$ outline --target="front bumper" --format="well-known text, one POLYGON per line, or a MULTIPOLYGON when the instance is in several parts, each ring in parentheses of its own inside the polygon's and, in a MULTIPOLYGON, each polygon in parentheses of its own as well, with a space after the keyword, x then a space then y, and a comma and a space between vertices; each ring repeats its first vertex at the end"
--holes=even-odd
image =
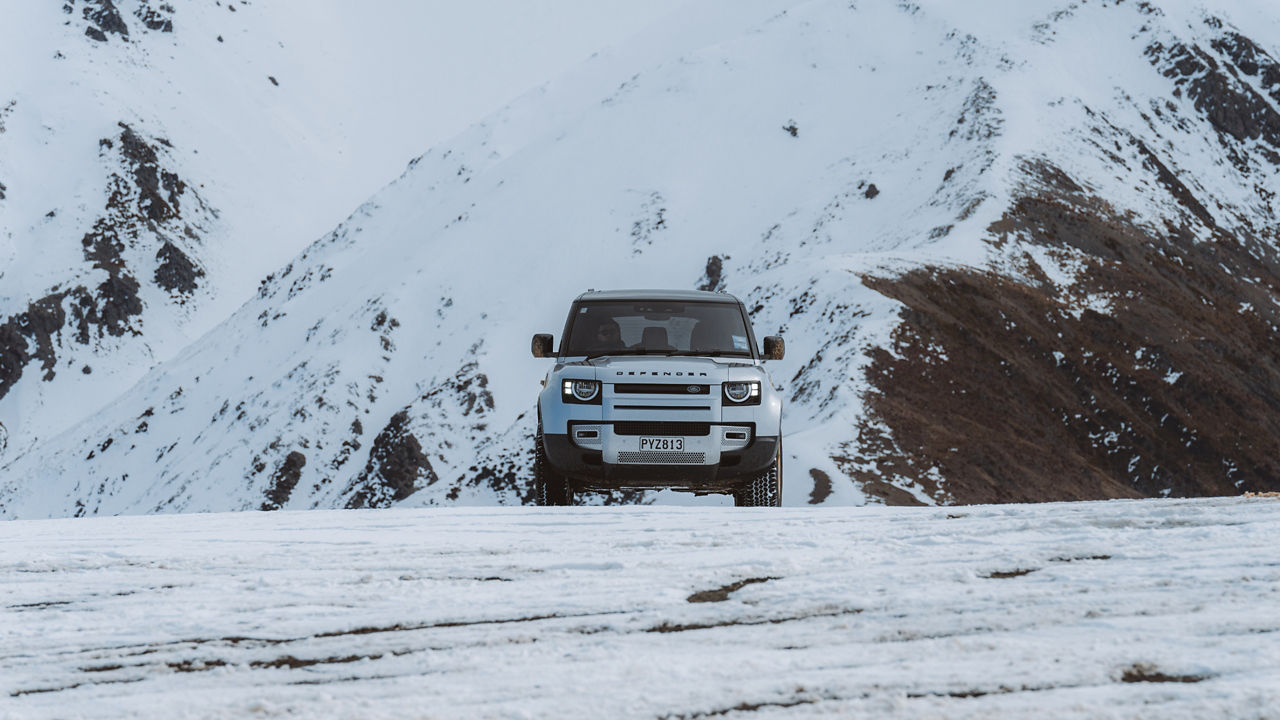
POLYGON ((604 452, 577 446, 567 434, 545 434, 543 438, 546 457, 556 471, 571 479, 577 489, 599 490, 668 488, 698 492, 725 492, 734 490, 743 480, 767 469, 775 461, 778 437, 753 437, 744 449, 718 453, 718 462, 703 464, 626 464, 604 462, 604 452))

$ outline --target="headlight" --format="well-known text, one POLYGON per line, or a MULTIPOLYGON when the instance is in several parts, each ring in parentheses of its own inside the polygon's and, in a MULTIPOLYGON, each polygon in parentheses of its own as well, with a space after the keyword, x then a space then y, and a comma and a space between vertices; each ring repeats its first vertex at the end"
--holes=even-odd
POLYGON ((595 404, 600 402, 600 382, 595 380, 564 380, 562 387, 562 398, 565 402, 589 404, 595 404))
POLYGON ((757 381, 749 382, 731 382, 723 384, 723 393, 726 399, 732 403, 740 405, 747 404, 758 404, 760 401, 760 383, 757 381))

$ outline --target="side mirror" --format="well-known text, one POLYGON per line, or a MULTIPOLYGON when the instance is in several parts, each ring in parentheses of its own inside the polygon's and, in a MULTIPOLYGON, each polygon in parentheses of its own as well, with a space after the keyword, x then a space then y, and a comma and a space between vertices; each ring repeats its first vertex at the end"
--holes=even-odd
POLYGON ((554 356, 553 345, 553 336, 550 334, 541 333, 533 335, 531 349, 534 358, 546 358, 554 356))
POLYGON ((785 352, 785 344, 782 337, 778 336, 766 336, 763 341, 764 345, 764 359, 779 360, 783 359, 785 352))

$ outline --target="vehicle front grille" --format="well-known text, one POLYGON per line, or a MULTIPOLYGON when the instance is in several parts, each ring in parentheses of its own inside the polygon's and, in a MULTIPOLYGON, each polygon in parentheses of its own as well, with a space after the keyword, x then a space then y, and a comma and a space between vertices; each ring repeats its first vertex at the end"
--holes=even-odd
POLYGON ((671 436, 704 437, 710 435, 710 423, 682 422, 636 422, 614 422, 613 427, 614 435, 627 436, 671 436))
POLYGON ((705 453, 685 452, 641 452, 623 451, 618 453, 618 463, 623 464, 705 464, 705 453))
POLYGON ((614 394, 657 394, 680 395, 705 395, 709 394, 710 385, 693 383, 683 384, 653 384, 614 384, 614 394))

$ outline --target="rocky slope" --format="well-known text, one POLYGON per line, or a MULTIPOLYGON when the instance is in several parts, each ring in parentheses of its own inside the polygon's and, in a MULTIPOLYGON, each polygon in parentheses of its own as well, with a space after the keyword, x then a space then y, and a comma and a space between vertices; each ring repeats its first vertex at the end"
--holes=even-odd
POLYGON ((172 6, 139 2, 131 13, 109 2, 77 4, 71 2, 19 13, 35 16, 63 42, 49 42, 52 58, 23 58, 23 73, 7 86, 0 137, 0 167, 8 184, 0 204, 4 209, 0 244, 0 403, 0 457, 11 457, 84 416, 72 408, 93 408, 137 379, 157 359, 194 338, 183 332, 193 314, 219 291, 207 272, 210 241, 223 233, 218 210, 205 199, 202 182, 183 166, 182 154, 149 120, 110 100, 87 101, 77 108, 69 98, 42 98, 39 86, 46 71, 90 82, 96 64, 122 61, 121 46, 134 45, 140 54, 173 33, 172 6))
POLYGON ((1274 192, 1280 185, 1280 30, 1276 14, 1246 3, 1010 3, 976 12, 943 3, 758 2, 696 5, 682 19, 590 61, 412 162, 407 172, 328 235, 262 281, 257 296, 104 412, 4 465, 0 501, 6 516, 527 501, 532 399, 545 365, 526 356, 530 333, 558 329, 569 298, 590 287, 662 286, 723 288, 747 300, 759 334, 784 334, 790 355, 770 369, 789 392, 785 503, 952 503, 1234 493, 1275 488, 1280 369, 1274 192))
POLYGON ((628 25, 668 10, 674 0, 661 0, 643 9, 617 8, 613 2, 562 3, 551 9, 513 8, 497 17, 483 2, 446 7, 411 4, 370 7, 338 2, 309 3, 306 8, 244 0, 168 3, 157 0, 63 0, 7 6, 0 30, 0 465, 9 461, 96 413, 146 373, 221 322, 251 295, 261 279, 322 235, 402 169, 408 158, 568 64, 632 31, 628 25), (452 62, 470 68, 474 76, 461 88, 452 62))

